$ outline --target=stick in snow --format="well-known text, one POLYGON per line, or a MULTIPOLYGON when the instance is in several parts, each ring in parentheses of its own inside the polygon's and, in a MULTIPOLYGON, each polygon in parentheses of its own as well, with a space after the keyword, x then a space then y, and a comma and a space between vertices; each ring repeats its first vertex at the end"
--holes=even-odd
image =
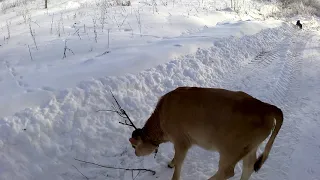
POLYGON ((138 168, 132 168, 134 169, 128 168, 120 168, 108 166, 98 164, 82 160, 81 160, 74 158, 77 162, 78 161, 85 163, 94 165, 105 168, 112 169, 122 170, 131 171, 144 171, 151 172, 154 176, 156 173, 156 172, 152 170, 148 169, 138 168))
POLYGON ((90 179, 82 173, 75 165, 72 165, 80 174, 88 180, 90 179))
POLYGON ((113 105, 113 110, 98 110, 95 112, 105 111, 109 112, 113 112, 117 113, 120 117, 125 118, 128 120, 129 120, 130 124, 128 123, 126 122, 128 121, 122 122, 118 122, 121 124, 133 127, 135 129, 137 129, 135 125, 134 125, 132 121, 129 117, 126 112, 120 105, 115 97, 111 91, 110 91, 116 103, 116 105, 113 105))

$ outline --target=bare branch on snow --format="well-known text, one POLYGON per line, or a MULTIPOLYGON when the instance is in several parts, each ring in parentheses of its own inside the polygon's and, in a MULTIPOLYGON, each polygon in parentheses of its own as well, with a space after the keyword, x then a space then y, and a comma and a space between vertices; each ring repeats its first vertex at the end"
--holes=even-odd
POLYGON ((73 158, 77 161, 85 163, 94 165, 105 168, 110 169, 122 170, 131 171, 135 171, 142 172, 140 171, 151 172, 154 176, 156 173, 156 172, 152 170, 148 169, 140 168, 123 168, 115 167, 107 166, 95 163, 90 162, 82 160, 80 160, 75 158, 73 158))
POLYGON ((79 170, 76 166, 72 165, 80 174, 88 180, 90 179, 86 176, 80 171, 79 170))
POLYGON ((135 125, 134 125, 132 120, 129 117, 126 112, 120 105, 115 97, 111 91, 110 91, 114 100, 115 100, 116 104, 117 105, 113 104, 112 108, 114 109, 112 110, 97 110, 96 112, 106 111, 107 112, 113 112, 117 113, 120 117, 125 118, 130 121, 129 122, 129 124, 127 121, 123 122, 118 122, 121 124, 133 127, 133 128, 137 129, 135 125))
POLYGON ((69 47, 68 49, 66 42, 67 44, 67 40, 65 40, 65 44, 64 51, 63 59, 67 57, 66 54, 67 49, 68 51, 72 52, 73 55, 74 53, 69 47))

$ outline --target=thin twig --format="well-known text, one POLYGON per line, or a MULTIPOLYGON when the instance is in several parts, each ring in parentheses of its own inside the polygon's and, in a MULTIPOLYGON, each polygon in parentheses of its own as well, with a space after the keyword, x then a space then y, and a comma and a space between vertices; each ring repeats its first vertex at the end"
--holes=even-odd
POLYGON ((69 51, 74 55, 74 53, 69 47, 68 49, 66 42, 67 44, 67 40, 65 40, 65 44, 64 51, 63 59, 67 57, 66 54, 67 49, 69 51))
POLYGON ((97 37, 96 24, 96 19, 93 18, 93 25, 95 38, 95 42, 97 43, 97 37))
POLYGON ((112 92, 110 91, 112 95, 112 96, 117 104, 119 111, 120 109, 121 114, 125 115, 126 117, 130 122, 133 128, 134 127, 136 129, 137 129, 135 125, 134 125, 132 121, 129 117, 126 112, 120 105, 112 92))
POLYGON ((81 35, 80 37, 79 31, 81 27, 79 28, 75 31, 73 35, 77 34, 80 40, 81 40, 81 35))
POLYGON ((35 45, 36 49, 38 50, 38 48, 35 37, 35 33, 36 32, 32 31, 31 22, 29 22, 29 26, 30 34, 31 35, 35 45))
POLYGON ((53 13, 52 18, 51 25, 50 34, 52 34, 53 25, 54 21, 54 15, 53 13))
MULTIPOLYGON (((135 180, 137 178, 141 171, 139 171, 135 177, 132 179, 135 180)), ((132 170, 132 172, 133 172, 133 171, 132 170)))
POLYGON ((75 165, 72 165, 78 172, 88 180, 90 179, 86 176, 80 171, 79 170, 75 165))
POLYGON ((148 169, 138 168, 122 168, 107 166, 94 163, 82 160, 81 160, 74 158, 76 160, 81 162, 90 164, 105 168, 112 169, 122 170, 131 171, 144 171, 151 172, 154 176, 156 173, 156 172, 152 170, 148 169))
POLYGON ((138 24, 140 32, 140 36, 142 36, 141 25, 141 18, 139 8, 137 11, 138 14, 139 15, 135 14, 138 24))
POLYGON ((35 21, 30 20, 30 22, 32 22, 38 26, 39 27, 41 26, 35 21))
MULTIPOLYGON (((6 23, 7 27, 8 37, 7 39, 10 39, 11 36, 10 29, 8 21, 6 21, 7 25, 6 23)), ((10 24, 11 24, 11 23, 10 22, 10 24)))
POLYGON ((63 18, 63 14, 61 13, 60 21, 62 25, 62 29, 64 34, 65 34, 65 31, 63 18))
POLYGON ((31 59, 32 61, 33 59, 31 52, 29 44, 28 46, 29 52, 31 59))
POLYGON ((129 117, 124 109, 122 108, 117 100, 111 91, 110 91, 114 100, 115 100, 116 104, 117 105, 113 105, 112 108, 115 110, 97 110, 96 112, 104 111, 109 112, 113 112, 117 113, 120 117, 125 118, 129 120, 130 124, 125 121, 126 122, 118 122, 121 124, 130 126, 136 129, 138 128, 133 124, 133 122, 129 117), (116 106, 118 107, 115 107, 116 106))
POLYGON ((110 29, 108 29, 108 46, 107 46, 109 49, 110 45, 109 47, 110 43, 110 29))

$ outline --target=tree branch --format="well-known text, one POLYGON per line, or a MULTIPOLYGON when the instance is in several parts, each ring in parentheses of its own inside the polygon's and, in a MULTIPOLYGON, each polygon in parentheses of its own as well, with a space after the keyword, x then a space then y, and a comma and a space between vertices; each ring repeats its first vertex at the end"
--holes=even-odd
POLYGON ((107 166, 94 163, 82 160, 81 160, 74 158, 77 162, 78 161, 85 163, 94 165, 105 168, 112 169, 122 170, 131 171, 144 171, 151 172, 154 176, 156 173, 156 172, 152 170, 148 169, 138 168, 132 168, 134 169, 128 168, 122 168, 107 166))
POLYGON ((76 166, 72 165, 80 174, 88 180, 90 179, 82 173, 76 166))
POLYGON ((102 111, 109 112, 113 112, 117 113, 120 117, 125 118, 128 120, 129 120, 130 124, 125 121, 126 122, 118 122, 121 124, 133 127, 133 128, 137 129, 137 127, 135 126, 130 118, 124 109, 122 108, 117 100, 111 91, 110 91, 114 100, 115 100, 116 104, 117 105, 113 104, 112 108, 115 110, 96 110, 96 112, 100 112, 102 111), (115 107, 116 106, 118 107, 115 107))

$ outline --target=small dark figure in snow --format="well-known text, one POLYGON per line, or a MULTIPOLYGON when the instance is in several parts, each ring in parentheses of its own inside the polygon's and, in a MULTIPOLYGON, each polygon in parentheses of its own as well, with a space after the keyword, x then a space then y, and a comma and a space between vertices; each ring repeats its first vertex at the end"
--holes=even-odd
POLYGON ((297 26, 301 29, 302 29, 302 24, 301 24, 299 19, 296 23, 297 26))

